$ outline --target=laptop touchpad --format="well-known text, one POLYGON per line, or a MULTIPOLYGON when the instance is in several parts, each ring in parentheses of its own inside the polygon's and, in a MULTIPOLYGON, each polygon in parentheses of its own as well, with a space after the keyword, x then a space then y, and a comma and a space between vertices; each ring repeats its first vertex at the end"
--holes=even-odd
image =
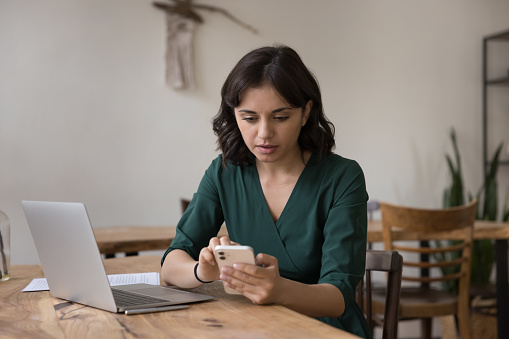
POLYGON ((133 292, 152 296, 161 297, 172 297, 179 294, 186 293, 186 292, 176 290, 169 288, 153 288, 150 287, 146 288, 133 290, 133 292))

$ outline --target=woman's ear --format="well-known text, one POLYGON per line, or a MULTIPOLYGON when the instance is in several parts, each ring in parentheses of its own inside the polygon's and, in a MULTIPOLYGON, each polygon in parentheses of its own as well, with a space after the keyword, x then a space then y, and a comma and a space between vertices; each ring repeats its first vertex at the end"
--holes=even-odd
POLYGON ((311 109, 313 104, 312 100, 309 100, 305 107, 304 108, 303 113, 303 117, 302 126, 303 126, 307 123, 308 117, 309 119, 311 109))

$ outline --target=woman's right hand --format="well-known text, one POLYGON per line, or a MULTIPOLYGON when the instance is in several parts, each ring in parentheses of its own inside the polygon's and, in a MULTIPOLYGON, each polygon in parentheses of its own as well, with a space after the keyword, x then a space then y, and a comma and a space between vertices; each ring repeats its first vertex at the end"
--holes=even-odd
POLYGON ((218 280, 220 273, 214 255, 214 248, 218 245, 240 245, 230 240, 229 236, 224 236, 220 238, 216 237, 211 238, 209 242, 209 246, 204 248, 200 251, 199 260, 199 264, 197 270, 197 274, 201 281, 211 281, 218 280))

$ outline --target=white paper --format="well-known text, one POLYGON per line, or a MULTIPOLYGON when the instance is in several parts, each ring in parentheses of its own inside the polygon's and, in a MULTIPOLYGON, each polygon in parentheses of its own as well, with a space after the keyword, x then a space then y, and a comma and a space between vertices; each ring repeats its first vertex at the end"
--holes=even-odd
POLYGON ((159 273, 155 272, 151 272, 149 273, 140 273, 124 274, 120 274, 108 275, 108 279, 111 286, 126 285, 132 284, 143 283, 154 285, 160 285, 160 280, 159 273))
MULTIPOLYGON (((152 285, 160 285, 160 277, 158 272, 151 272, 149 273, 143 273, 121 274, 116 274, 108 275, 110 286, 127 285, 129 284, 144 283, 152 285)), ((49 289, 47 282, 45 278, 36 278, 31 281, 21 292, 45 291, 49 289)))
POLYGON ((33 279, 26 288, 21 291, 23 292, 36 291, 40 291, 49 290, 47 282, 45 278, 36 278, 38 279, 33 279))

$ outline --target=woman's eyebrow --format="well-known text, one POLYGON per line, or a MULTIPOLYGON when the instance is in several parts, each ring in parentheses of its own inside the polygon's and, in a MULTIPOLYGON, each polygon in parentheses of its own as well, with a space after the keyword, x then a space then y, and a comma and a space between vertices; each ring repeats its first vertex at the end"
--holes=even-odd
POLYGON ((254 111, 253 111, 246 109, 242 109, 237 111, 240 113, 255 114, 257 113, 254 111))
MULTIPOLYGON (((278 108, 272 111, 271 113, 277 113, 281 112, 285 110, 291 109, 291 107, 280 107, 282 108, 278 108)), ((257 112, 250 110, 246 109, 242 109, 237 111, 240 113, 255 114, 257 114, 257 112)))
POLYGON ((281 112, 285 110, 292 109, 291 107, 281 107, 283 108, 279 108, 272 111, 272 113, 277 113, 281 112))

